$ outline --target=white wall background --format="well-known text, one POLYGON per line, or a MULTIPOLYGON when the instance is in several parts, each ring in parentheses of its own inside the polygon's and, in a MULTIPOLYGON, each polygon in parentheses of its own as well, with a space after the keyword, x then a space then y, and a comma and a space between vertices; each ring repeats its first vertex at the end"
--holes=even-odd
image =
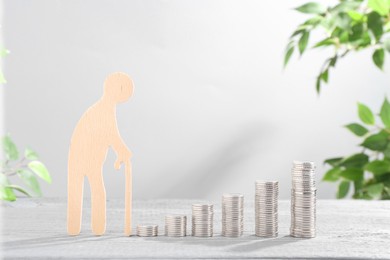
MULTIPOLYGON (((5 86, 6 129, 16 141, 19 147, 30 146, 38 151, 52 173, 53 185, 42 184, 45 196, 66 196, 67 166, 67 151, 73 128, 84 111, 101 96, 103 81, 106 75, 114 71, 124 71, 132 76, 136 86, 134 99, 118 107, 118 122, 121 133, 134 154, 134 197, 138 199, 155 198, 191 198, 218 199, 223 192, 241 192, 248 196, 254 195, 254 179, 280 180, 280 198, 289 198, 291 160, 312 160, 318 163, 318 180, 324 172, 322 162, 325 158, 357 152, 358 141, 341 126, 356 120, 356 102, 361 101, 378 110, 385 94, 389 92, 389 73, 382 73, 372 65, 369 52, 354 54, 341 61, 330 75, 330 84, 324 87, 321 96, 317 96, 314 89, 315 77, 324 59, 332 53, 318 50, 309 52, 297 61, 296 56, 286 71, 282 70, 283 51, 289 35, 305 17, 291 9, 305 1, 213 0, 132 0, 120 1, 98 0, 71 1, 59 0, 4 0, 3 25, 5 44, 12 52, 6 59, 6 75, 9 83, 5 86)), ((121 197, 124 191, 124 173, 113 170, 114 154, 110 151, 104 170, 108 198, 121 197)), ((319 182, 319 198, 333 198, 336 186, 319 182)))

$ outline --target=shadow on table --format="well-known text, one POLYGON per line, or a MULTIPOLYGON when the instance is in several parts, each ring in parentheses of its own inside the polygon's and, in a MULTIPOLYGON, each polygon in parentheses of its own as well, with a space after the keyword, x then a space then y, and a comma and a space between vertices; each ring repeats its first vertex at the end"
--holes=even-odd
POLYGON ((255 238, 246 242, 249 242, 247 243, 238 245, 231 248, 230 247, 230 251, 239 252, 248 252, 260 250, 267 248, 276 246, 280 246, 286 244, 292 243, 300 241, 300 239, 294 238, 290 236, 286 236, 273 238, 260 238, 254 235, 250 236, 255 238))
POLYGON ((275 246, 278 246, 299 241, 301 240, 288 236, 273 238, 261 238, 254 235, 238 237, 239 238, 229 238, 218 235, 211 238, 201 238, 189 236, 180 238, 176 237, 159 236, 157 237, 143 237, 143 238, 134 236, 130 237, 125 237, 121 234, 117 233, 118 234, 107 234, 103 236, 97 236, 90 234, 83 234, 76 236, 71 236, 64 234, 46 237, 40 237, 3 242, 3 247, 5 251, 12 250, 21 250, 31 248, 39 248, 50 247, 52 248, 56 246, 68 245, 102 241, 115 240, 122 241, 126 239, 142 239, 146 241, 151 241, 163 243, 174 243, 180 245, 199 245, 211 247, 230 247, 225 249, 232 252, 247 252, 259 250, 275 246))
POLYGON ((123 235, 121 234, 97 236, 90 234, 83 234, 76 236, 70 236, 66 234, 59 235, 47 237, 39 237, 28 239, 22 239, 11 241, 4 242, 2 243, 4 250, 14 250, 30 248, 49 247, 65 245, 76 244, 87 242, 91 242, 108 240, 119 239, 123 239, 123 235))
POLYGON ((240 252, 245 251, 247 252, 259 250, 275 246, 278 246, 299 241, 300 239, 293 238, 289 236, 280 237, 274 238, 264 238, 258 237, 254 235, 238 237, 239 238, 232 238, 224 237, 219 235, 211 238, 201 238, 189 236, 181 238, 161 236, 152 238, 144 237, 144 240, 166 243, 175 243, 183 245, 199 245, 213 247, 231 247, 227 250, 234 252, 240 252))

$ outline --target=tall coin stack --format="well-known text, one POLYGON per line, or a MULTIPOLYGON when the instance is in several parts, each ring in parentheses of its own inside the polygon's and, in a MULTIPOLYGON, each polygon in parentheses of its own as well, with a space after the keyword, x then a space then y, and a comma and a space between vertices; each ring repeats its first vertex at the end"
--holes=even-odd
POLYGON ((292 177, 291 210, 291 222, 290 233, 292 237, 309 238, 316 237, 316 198, 315 175, 315 164, 312 162, 305 162, 293 161, 292 177))
POLYGON ((256 236, 263 237, 276 237, 278 234, 278 185, 278 181, 263 181, 259 180, 255 182, 255 232, 256 236))
POLYGON ((148 237, 157 236, 158 234, 158 226, 156 225, 137 225, 137 236, 144 237, 148 237))
POLYGON ((192 236, 199 237, 212 237, 213 235, 213 216, 214 214, 213 209, 213 205, 211 204, 193 204, 192 207, 192 236))
POLYGON ((241 194, 223 194, 222 199, 222 236, 229 237, 240 237, 243 233, 243 226, 244 196, 241 194))
POLYGON ((167 215, 165 218, 165 234, 166 236, 175 237, 181 237, 186 236, 187 220, 186 216, 184 215, 167 215))

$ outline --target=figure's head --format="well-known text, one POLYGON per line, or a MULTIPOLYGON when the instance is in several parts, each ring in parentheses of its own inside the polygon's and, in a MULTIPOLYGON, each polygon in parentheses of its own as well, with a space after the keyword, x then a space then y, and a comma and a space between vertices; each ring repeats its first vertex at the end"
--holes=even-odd
POLYGON ((131 78, 126 74, 121 72, 116 72, 111 74, 106 78, 106 79, 104 83, 104 93, 103 97, 111 100, 117 103, 123 102, 128 100, 133 94, 133 82, 131 78))

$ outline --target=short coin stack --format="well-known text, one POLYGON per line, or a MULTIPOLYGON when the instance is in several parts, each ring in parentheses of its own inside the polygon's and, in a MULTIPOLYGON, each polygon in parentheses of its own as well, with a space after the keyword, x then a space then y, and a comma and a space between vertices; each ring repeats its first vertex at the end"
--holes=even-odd
POLYGON ((240 237, 243 233, 243 220, 244 214, 243 216, 244 206, 244 197, 242 194, 238 194, 232 193, 234 194, 223 194, 222 199, 222 236, 229 237, 240 237))
POLYGON ((309 238, 316 237, 316 198, 315 175, 315 164, 312 162, 305 162, 293 161, 292 177, 291 210, 291 222, 290 233, 292 237, 309 238))
POLYGON ((279 193, 277 181, 259 181, 261 180, 255 182, 255 232, 256 236, 263 237, 276 237, 278 234, 278 193, 279 193))
POLYGON ((192 236, 201 237, 212 237, 213 235, 213 217, 214 213, 212 204, 193 204, 192 207, 192 236))
POLYGON ((137 225, 137 236, 144 237, 150 237, 157 236, 158 234, 158 226, 156 225, 137 225))
POLYGON ((187 221, 187 217, 184 215, 167 215, 165 218, 165 234, 166 236, 175 237, 181 237, 186 236, 187 221))

